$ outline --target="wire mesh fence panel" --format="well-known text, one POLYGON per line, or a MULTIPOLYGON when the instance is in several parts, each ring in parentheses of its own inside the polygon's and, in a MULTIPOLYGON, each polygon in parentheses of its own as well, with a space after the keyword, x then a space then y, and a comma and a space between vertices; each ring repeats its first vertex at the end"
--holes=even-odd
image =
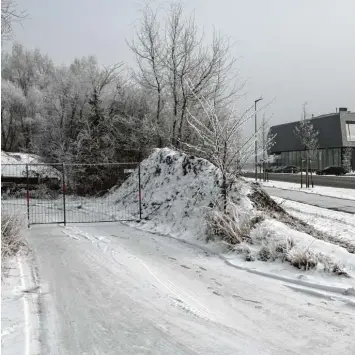
POLYGON ((140 169, 138 163, 113 163, 109 164, 55 164, 51 165, 43 164, 2 164, 2 211, 9 214, 22 214, 29 224, 74 223, 107 222, 140 219, 142 215, 140 197, 140 169), (123 191, 120 187, 124 182, 123 191))
POLYGON ((137 163, 112 163, 108 164, 69 164, 64 166, 65 188, 66 186, 65 200, 65 210, 66 222, 84 223, 97 222, 126 221, 139 219, 139 212, 140 208, 138 179, 134 179, 130 178, 131 174, 138 169, 137 163), (136 196, 136 202, 128 205, 121 204, 120 194, 117 193, 121 185, 129 178, 132 182, 126 183, 124 187, 125 191, 129 191, 136 196))
POLYGON ((3 213, 15 215, 23 215, 27 220, 28 224, 41 223, 59 223, 63 222, 63 211, 59 211, 61 206, 57 203, 60 201, 61 173, 55 167, 42 164, 2 164, 1 169, 2 208, 3 213))
POLYGON ((49 165, 43 164, 28 164, 28 171, 29 179, 37 179, 37 183, 32 186, 29 186, 29 220, 30 224, 40 224, 63 223, 64 219, 63 193, 62 189, 63 179, 62 165, 60 164, 49 165))
POLYGON ((28 199, 27 189, 26 164, 19 165, 9 164, 1 164, 1 199, 2 215, 15 215, 17 216, 22 215, 24 219, 27 219, 28 199))

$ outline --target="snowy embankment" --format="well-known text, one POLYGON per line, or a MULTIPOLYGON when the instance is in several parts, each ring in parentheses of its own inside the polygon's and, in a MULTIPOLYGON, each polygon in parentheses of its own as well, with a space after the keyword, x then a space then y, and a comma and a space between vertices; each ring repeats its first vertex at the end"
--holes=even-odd
MULTIPOLYGON (((296 183, 279 181, 268 181, 270 182, 258 181, 262 186, 269 187, 274 187, 280 189, 297 191, 301 191, 305 193, 313 194, 338 198, 355 200, 355 189, 336 188, 332 187, 320 186, 315 186, 311 188, 300 187, 300 183, 296 183)), ((255 180, 252 178, 243 178, 250 182, 255 180)))
POLYGON ((42 176, 53 177, 60 178, 60 173, 50 165, 45 165, 42 160, 38 155, 26 153, 21 153, 7 152, 1 151, 1 172, 2 176, 9 177, 25 177, 27 173, 26 170, 26 164, 28 164, 29 172, 29 176, 33 176, 35 174, 39 174, 42 176))
MULTIPOLYGON (((165 148, 156 151, 141 164, 141 177, 143 216, 144 220, 139 224, 139 228, 167 235, 219 251, 229 261, 241 266, 277 273, 283 272, 284 275, 299 276, 297 269, 307 270, 307 277, 311 280, 319 276, 327 278, 339 275, 332 281, 341 284, 352 285, 355 274, 355 255, 336 243, 326 234, 289 215, 255 185, 240 178, 232 185, 230 197, 235 209, 233 213, 242 232, 242 241, 228 246, 216 235, 212 236, 206 222, 214 210, 220 195, 221 176, 217 168, 207 161, 165 148), (206 244, 207 234, 214 241, 206 244)), ((110 194, 110 199, 114 199, 119 207, 126 208, 130 205, 137 203, 138 193, 132 186, 137 186, 139 173, 135 172, 119 187, 113 188, 110 194)))
POLYGON ((317 207, 277 197, 272 198, 281 205, 290 214, 295 217, 304 221, 318 230, 328 234, 334 241, 334 243, 339 243, 348 244, 348 249, 353 253, 355 253, 355 216, 347 213, 329 210, 324 208, 317 207))

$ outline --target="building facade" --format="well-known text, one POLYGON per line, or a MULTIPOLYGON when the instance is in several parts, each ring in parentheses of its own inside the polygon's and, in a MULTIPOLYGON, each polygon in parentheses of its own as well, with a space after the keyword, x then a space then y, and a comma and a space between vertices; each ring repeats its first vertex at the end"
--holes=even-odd
MULTIPOLYGON (((311 163, 313 169, 322 169, 328 166, 342 166, 345 153, 348 148, 352 148, 351 165, 353 170, 355 170, 355 113, 349 111, 345 108, 339 108, 340 112, 313 117, 309 120, 315 130, 318 131, 318 150, 314 158, 311 163)), ((269 136, 275 136, 273 145, 269 151, 269 155, 273 156, 276 165, 282 166, 285 165, 293 165, 298 167, 302 166, 302 160, 305 156, 305 148, 295 134, 295 129, 300 122, 293 122, 270 127, 269 136)))

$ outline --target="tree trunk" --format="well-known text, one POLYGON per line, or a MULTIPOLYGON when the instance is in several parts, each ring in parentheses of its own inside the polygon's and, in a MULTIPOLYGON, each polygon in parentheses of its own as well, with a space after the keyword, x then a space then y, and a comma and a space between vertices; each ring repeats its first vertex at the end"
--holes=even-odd
POLYGON ((173 109, 174 118, 172 130, 172 138, 171 142, 173 147, 176 147, 176 135, 177 117, 177 109, 178 105, 177 100, 174 96, 174 111, 173 109))
POLYGON ((159 87, 158 90, 158 94, 157 109, 156 118, 158 133, 158 148, 162 148, 162 140, 161 133, 160 120, 161 102, 161 91, 159 87))
POLYGON ((227 152, 227 142, 225 142, 224 147, 223 163, 222 172, 223 177, 222 175, 223 182, 222 180, 222 186, 223 204, 224 213, 226 213, 227 205, 227 174, 226 168, 227 152))
POLYGON ((306 188, 310 187, 309 186, 309 182, 308 169, 309 166, 307 165, 309 164, 308 153, 307 149, 305 149, 306 165, 306 188))
POLYGON ((187 105, 187 101, 188 100, 184 99, 183 106, 182 105, 182 110, 180 118, 180 122, 178 134, 178 138, 177 140, 178 146, 179 146, 182 140, 182 131, 185 118, 186 109, 187 105))

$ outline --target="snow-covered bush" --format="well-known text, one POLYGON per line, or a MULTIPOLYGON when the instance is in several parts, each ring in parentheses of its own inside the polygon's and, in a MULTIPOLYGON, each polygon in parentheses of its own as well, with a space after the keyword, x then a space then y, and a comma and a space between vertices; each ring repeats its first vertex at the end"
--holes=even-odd
POLYGON ((292 265, 300 269, 308 270, 311 269, 315 268, 318 264, 319 260, 318 255, 312 250, 308 248, 299 248, 295 247, 297 248, 292 248, 287 254, 287 259, 291 264, 292 265))
POLYGON ((222 203, 222 196, 220 196, 220 203, 218 203, 212 208, 210 208, 206 214, 207 236, 207 240, 212 240, 216 237, 218 237, 226 243, 230 245, 233 245, 245 242, 251 243, 250 232, 253 227, 264 219, 263 216, 256 214, 249 210, 243 210, 239 204, 233 202, 231 198, 228 198, 226 208, 224 205, 224 200, 222 203))
POLYGON ((257 258, 262 261, 267 261, 269 260, 274 261, 279 260, 283 261, 286 260, 288 254, 294 246, 294 241, 291 237, 287 237, 283 240, 267 239, 263 242, 261 247, 257 254, 257 258))
POLYGON ((320 262, 326 272, 333 273, 339 276, 342 276, 349 277, 344 264, 339 261, 335 261, 328 256, 323 254, 324 253, 318 253, 319 264, 320 262))
POLYGON ((27 246, 22 234, 21 231, 24 225, 24 220, 21 216, 17 215, 10 215, 2 212, 1 219, 1 254, 2 276, 5 269, 6 262, 9 257, 15 256, 22 250, 27 246))
POLYGON ((225 212, 218 206, 212 209, 206 214, 207 234, 207 239, 212 240, 216 237, 221 239, 228 244, 232 245, 240 243, 249 239, 250 226, 245 216, 241 217, 238 210, 234 204, 230 200, 227 205, 227 211, 225 212))

